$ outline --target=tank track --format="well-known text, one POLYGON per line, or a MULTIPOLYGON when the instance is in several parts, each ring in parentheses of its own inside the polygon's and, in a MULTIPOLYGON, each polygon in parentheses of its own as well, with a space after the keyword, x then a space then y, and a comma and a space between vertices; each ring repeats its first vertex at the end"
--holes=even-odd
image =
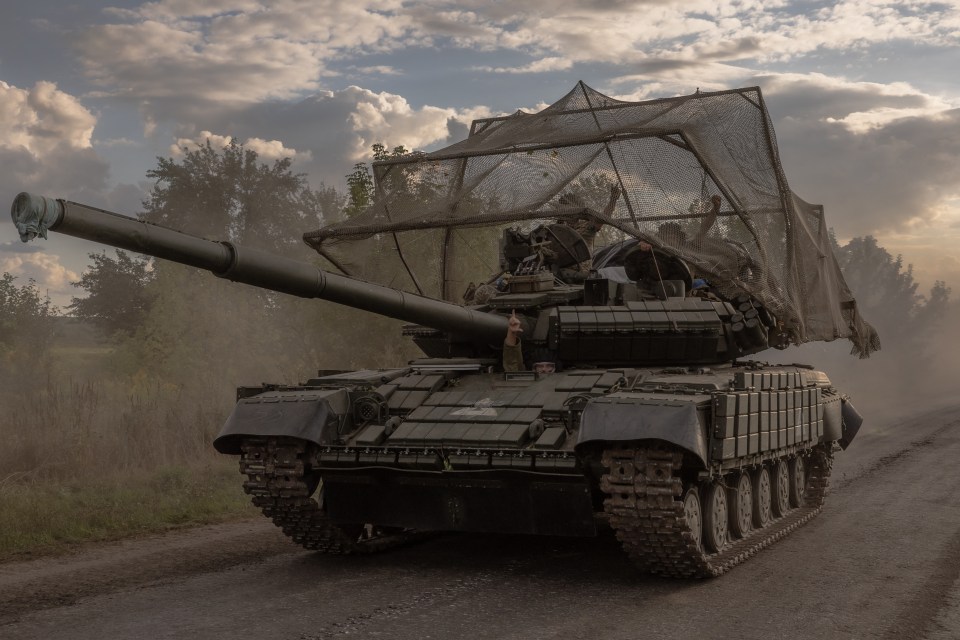
POLYGON ((309 475, 307 443, 301 440, 279 437, 247 437, 241 445, 240 470, 247 478, 243 484, 244 491, 252 497, 252 502, 289 537, 304 548, 330 554, 368 554, 384 551, 412 541, 418 534, 411 531, 381 532, 369 526, 355 525, 344 527, 333 523, 325 515, 318 501, 311 496, 318 484, 309 475))
POLYGON ((814 518, 821 510, 832 465, 832 455, 828 449, 817 446, 805 460, 809 472, 803 506, 791 510, 762 529, 754 529, 743 538, 732 540, 718 553, 711 553, 704 549, 692 532, 684 515, 682 497, 686 489, 680 475, 684 455, 678 450, 653 447, 611 448, 603 452, 602 461, 606 471, 601 480, 601 488, 606 495, 604 509, 625 551, 639 569, 657 575, 680 578, 717 577, 814 518))

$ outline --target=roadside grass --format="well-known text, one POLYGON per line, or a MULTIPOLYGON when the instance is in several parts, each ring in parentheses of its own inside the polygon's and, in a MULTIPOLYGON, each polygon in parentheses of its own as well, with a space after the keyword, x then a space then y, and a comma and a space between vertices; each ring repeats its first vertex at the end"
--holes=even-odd
POLYGON ((147 377, 76 379, 57 373, 30 376, 31 385, 18 385, 6 379, 0 390, 0 561, 23 555, 58 553, 74 543, 122 538, 189 525, 217 522, 257 514, 244 493, 236 457, 216 454, 211 443, 232 407, 232 390, 210 383, 203 389, 166 384, 147 377))
POLYGON ((39 481, 23 483, 8 481, 0 488, 0 561, 61 552, 78 543, 111 540, 164 531, 190 525, 207 524, 254 516, 257 512, 241 489, 241 479, 235 459, 210 456, 206 461, 149 470, 136 470, 124 474, 110 473, 109 477, 89 478, 68 482, 39 481))

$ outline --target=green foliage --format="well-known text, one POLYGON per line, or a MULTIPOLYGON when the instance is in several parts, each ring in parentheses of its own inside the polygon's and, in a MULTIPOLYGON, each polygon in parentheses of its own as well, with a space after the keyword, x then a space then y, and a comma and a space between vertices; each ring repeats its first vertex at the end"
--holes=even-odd
POLYGON ((57 311, 46 295, 41 295, 36 283, 31 278, 26 285, 19 286, 15 284, 16 277, 5 272, 0 277, 0 351, 8 351, 14 349, 22 338, 25 345, 43 347, 48 341, 52 334, 51 318, 57 315, 57 311))
MULTIPOLYGON (((305 330, 303 319, 316 314, 308 305, 317 304, 277 293, 221 280, 204 271, 164 261, 154 261, 154 276, 143 288, 147 310, 137 328, 117 353, 117 361, 128 375, 146 375, 182 385, 204 385, 212 393, 226 393, 238 383, 258 383, 262 381, 296 382, 317 365, 307 359, 317 354, 316 333, 305 330)), ((303 175, 291 173, 288 158, 269 165, 260 162, 256 153, 234 142, 218 151, 208 144, 198 150, 186 151, 180 160, 159 159, 158 167, 147 174, 156 181, 142 218, 206 237, 231 240, 244 247, 254 247, 305 262, 316 257, 299 239, 303 229, 337 217, 345 199, 332 188, 311 189, 303 175)))
POLYGON ((163 530, 174 524, 209 522, 251 513, 234 460, 217 455, 210 445, 232 403, 232 393, 193 387, 186 389, 139 375, 99 379, 90 374, 106 356, 92 352, 68 366, 59 359, 50 377, 28 378, 31 383, 16 390, 7 385, 0 389, 0 405, 5 408, 0 430, 0 558, 15 552, 53 550, 64 543, 120 537, 138 532, 163 530))
POLYGON ((18 286, 15 282, 16 278, 7 272, 0 275, 0 388, 0 401, 4 392, 15 394, 46 378, 50 372, 50 343, 55 333, 54 318, 60 314, 47 295, 42 295, 34 281, 30 279, 26 285, 18 286))
POLYGON ((93 263, 91 267, 81 275, 80 280, 70 284, 83 290, 88 294, 84 298, 73 297, 69 308, 74 316, 91 322, 107 335, 130 335, 140 326, 147 312, 146 287, 153 277, 149 258, 142 255, 132 256, 121 250, 117 250, 115 259, 108 256, 105 252, 88 254, 93 263))
POLYGON ((257 153, 234 142, 218 150, 208 143, 196 150, 185 150, 182 160, 158 158, 158 167, 147 172, 147 177, 157 181, 145 205, 143 219, 207 237, 228 240, 268 250, 304 255, 308 252, 296 231, 336 217, 344 199, 332 188, 309 189, 305 175, 290 172, 291 161, 288 157, 268 165, 260 162, 257 153))
POLYGON ((88 482, 71 481, 66 483, 13 482, 10 476, 0 486, 0 561, 25 553, 57 552, 71 544, 120 538, 136 533, 163 532, 174 526, 213 523, 253 515, 255 511, 241 490, 235 462, 227 458, 211 457, 203 462, 164 467, 154 471, 133 471, 121 477, 107 476, 88 482))
POLYGON ((372 204, 374 195, 374 182, 366 163, 360 162, 355 164, 353 172, 346 176, 348 188, 348 202, 344 210, 344 216, 349 218, 363 211, 372 204))
MULTIPOLYGON (((373 203, 375 194, 375 183, 369 168, 365 162, 359 162, 354 165, 352 172, 346 176, 348 188, 348 197, 347 204, 343 211, 344 217, 350 218, 365 210, 373 203)), ((406 155, 410 152, 402 145, 394 147, 392 151, 388 152, 386 146, 381 143, 374 143, 372 147, 373 158, 375 162, 406 155)))

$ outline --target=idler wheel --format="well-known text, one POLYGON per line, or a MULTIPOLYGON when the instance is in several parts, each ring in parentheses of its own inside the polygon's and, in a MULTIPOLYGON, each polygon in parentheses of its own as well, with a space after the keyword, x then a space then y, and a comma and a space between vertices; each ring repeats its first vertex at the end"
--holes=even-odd
POLYGON ((762 466, 753 473, 753 525, 758 528, 764 528, 773 520, 771 500, 772 502, 772 490, 769 472, 767 466, 762 466))
POLYGON ((694 540, 698 547, 701 545, 703 520, 700 499, 695 487, 687 490, 683 500, 683 508, 686 521, 694 540))
POLYGON ((798 456, 791 459, 789 463, 789 480, 790 494, 789 498, 791 506, 795 507, 799 507, 803 506, 805 497, 806 480, 805 465, 803 458, 798 456))
POLYGON ((735 538, 742 538, 751 531, 753 518, 752 514, 753 498, 752 483, 748 472, 741 472, 737 478, 733 488, 729 489, 730 515, 730 531, 735 538))
POLYGON ((726 489, 719 482, 714 482, 705 487, 703 499, 704 508, 703 513, 703 542, 707 549, 714 552, 719 552, 725 547, 728 541, 728 509, 726 489))
POLYGON ((787 514, 790 508, 790 486, 788 464, 783 460, 777 460, 774 464, 774 471, 771 478, 772 486, 772 512, 777 517, 782 517, 787 514))

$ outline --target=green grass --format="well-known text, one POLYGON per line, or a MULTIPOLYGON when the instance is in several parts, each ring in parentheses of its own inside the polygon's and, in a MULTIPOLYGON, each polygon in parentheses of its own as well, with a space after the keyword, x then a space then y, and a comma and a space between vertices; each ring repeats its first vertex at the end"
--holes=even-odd
POLYGON ((40 555, 60 552, 78 543, 109 540, 164 531, 183 526, 213 523, 257 515, 242 489, 242 478, 233 457, 211 457, 208 461, 125 474, 111 473, 111 477, 64 484, 47 480, 24 483, 8 482, 0 486, 0 561, 29 555, 40 555))
POLYGON ((62 318, 55 339, 44 349, 0 352, 0 544, 0 561, 24 556, 57 553, 79 543, 119 539, 183 527, 259 515, 244 494, 236 457, 216 454, 211 444, 233 407, 234 390, 217 371, 181 372, 172 381, 144 370, 118 365, 115 348, 86 324, 62 318))

